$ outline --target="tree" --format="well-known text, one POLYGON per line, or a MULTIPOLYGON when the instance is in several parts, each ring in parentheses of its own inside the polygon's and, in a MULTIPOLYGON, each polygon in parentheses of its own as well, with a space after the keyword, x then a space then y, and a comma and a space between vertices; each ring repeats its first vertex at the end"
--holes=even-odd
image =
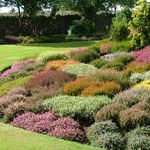
POLYGON ((137 3, 137 4, 133 10, 132 19, 129 24, 129 28, 131 33, 130 32, 130 36, 132 40, 132 44, 134 48, 138 49, 147 45, 150 44, 150 2, 149 2, 145 0, 139 0, 137 3))

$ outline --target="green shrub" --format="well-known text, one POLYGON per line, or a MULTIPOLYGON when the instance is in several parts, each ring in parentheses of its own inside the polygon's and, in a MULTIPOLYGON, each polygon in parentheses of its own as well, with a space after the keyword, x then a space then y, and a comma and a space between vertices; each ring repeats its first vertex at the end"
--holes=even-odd
POLYGON ((93 48, 91 48, 87 50, 79 51, 71 52, 70 56, 71 58, 71 59, 82 62, 83 63, 88 63, 95 59, 99 57, 99 55, 97 51, 93 48))
POLYGON ((119 42, 114 42, 113 47, 112 46, 111 50, 112 53, 121 52, 127 52, 131 50, 132 48, 130 42, 131 41, 123 41, 119 42))
POLYGON ((44 106, 49 110, 56 112, 60 115, 65 117, 68 116, 77 119, 81 119, 89 121, 93 121, 95 113, 101 108, 105 105, 111 102, 111 101, 112 100, 105 96, 89 97, 82 97, 76 96, 78 97, 72 96, 59 96, 55 97, 48 99, 44 102, 44 106))
POLYGON ((29 80, 30 77, 29 76, 27 77, 23 77, 12 81, 8 82, 5 83, 0 86, 0 97, 4 96, 5 95, 12 89, 25 83, 29 80))
POLYGON ((133 10, 132 19, 129 24, 130 32, 130 36, 132 40, 131 42, 134 48, 138 49, 149 44, 150 44, 150 23, 149 19, 150 13, 150 2, 146 0, 138 0, 137 3, 137 4, 133 10))
POLYGON ((101 148, 105 148, 109 150, 123 150, 125 149, 126 141, 119 133, 105 132, 107 133, 102 134, 97 138, 99 139, 94 141, 90 144, 93 146, 99 147, 101 148))
POLYGON ((117 61, 113 61, 109 62, 102 67, 102 69, 110 68, 114 69, 119 70, 119 71, 124 69, 125 65, 121 62, 117 61))
POLYGON ((71 74, 78 76, 86 76, 90 71, 95 70, 97 69, 92 65, 86 64, 80 63, 82 64, 74 64, 66 67, 62 70, 64 71, 71 74))
POLYGON ((37 62, 40 63, 44 64, 48 62, 48 61, 55 60, 65 60, 69 58, 64 54, 61 52, 45 52, 41 54, 40 54, 37 59, 37 62))
POLYGON ((90 63, 92 65, 96 67, 96 68, 100 68, 108 63, 109 62, 103 59, 99 59, 101 58, 97 59, 96 59, 90 63))
POLYGON ((116 124, 111 121, 104 121, 100 122, 97 122, 92 125, 90 125, 92 126, 88 128, 86 133, 87 137, 90 142, 91 143, 98 139, 100 135, 105 133, 108 132, 117 132, 118 130, 118 126, 117 128, 116 124))
POLYGON ((128 139, 127 146, 128 150, 138 150, 136 149, 141 150, 149 150, 150 148, 150 127, 148 126, 149 127, 144 127, 138 128, 128 133, 128 139))
POLYGON ((122 55, 124 56, 120 56, 115 59, 115 61, 123 63, 125 65, 126 65, 132 61, 134 61, 134 57, 130 55, 122 55))
POLYGON ((126 16, 121 14, 118 14, 114 19, 112 24, 110 32, 110 36, 111 40, 115 41, 119 41, 126 40, 129 34, 128 26, 128 22, 126 16))

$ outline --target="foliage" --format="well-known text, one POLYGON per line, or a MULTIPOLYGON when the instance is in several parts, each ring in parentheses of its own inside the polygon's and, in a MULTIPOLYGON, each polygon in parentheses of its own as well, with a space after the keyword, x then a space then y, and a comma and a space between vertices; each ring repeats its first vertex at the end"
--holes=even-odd
POLYGON ((150 63, 150 57, 149 59, 150 51, 150 46, 147 46, 145 47, 139 51, 135 52, 131 52, 131 55, 135 58, 136 62, 143 63, 150 63))
POLYGON ((71 59, 84 63, 88 63, 97 58, 98 58, 99 55, 97 51, 93 48, 90 48, 86 50, 76 51, 72 51, 70 55, 71 59))
POLYGON ((136 85, 135 87, 145 87, 150 88, 150 80, 146 80, 136 85))
POLYGON ((136 73, 132 74, 130 78, 133 82, 137 83, 144 80, 150 80, 150 71, 146 71, 148 72, 140 73, 136 73))
POLYGON ((46 64, 45 69, 46 71, 51 70, 61 70, 66 67, 73 64, 78 64, 81 62, 70 60, 58 60, 54 61, 50 61, 46 64))
POLYGON ((44 106, 48 109, 58 113, 60 115, 65 117, 68 116, 72 118, 85 120, 89 121, 93 121, 94 118, 93 118, 97 110, 98 110, 104 106, 106 104, 110 103, 111 101, 112 100, 105 96, 88 97, 70 96, 59 96, 55 97, 48 99, 44 102, 44 106))
POLYGON ((128 135, 128 139, 127 148, 130 150, 135 150, 137 149, 146 150, 150 149, 150 142, 149 138, 150 140, 150 135, 149 126, 147 127, 135 128, 137 129, 133 130, 126 135, 128 135))
POLYGON ((92 145, 97 147, 104 148, 108 149, 115 150, 125 149, 126 141, 119 133, 107 132, 105 133, 100 135, 97 140, 93 141, 92 144, 92 145))
POLYGON ((91 143, 98 139, 100 135, 105 133, 108 132, 117 132, 118 130, 118 126, 117 128, 116 124, 111 121, 103 121, 101 122, 96 122, 90 126, 87 130, 87 134, 86 132, 87 137, 90 142, 91 143))
POLYGON ((101 44, 100 45, 100 54, 103 55, 110 53, 112 48, 114 44, 114 42, 107 41, 109 42, 105 42, 101 44))
POLYGON ((49 61, 56 60, 66 60, 68 58, 65 54, 56 52, 45 52, 41 54, 40 54, 37 59, 37 62, 45 64, 46 63, 49 61))
POLYGON ((2 84, 0 87, 0 92, 1 90, 0 94, 0 98, 1 97, 5 95, 12 89, 18 86, 22 85, 27 82, 30 78, 31 77, 23 77, 18 79, 2 84))
POLYGON ((80 125, 72 119, 68 118, 61 118, 54 114, 50 112, 45 113, 40 115, 36 115, 33 113, 27 113, 20 116, 19 116, 13 120, 12 124, 17 127, 19 127, 27 130, 36 132, 51 135, 49 136, 53 136, 65 139, 76 141, 85 141, 85 136, 84 132, 80 129, 80 125))
POLYGON ((99 58, 100 59, 96 59, 89 63, 92 65, 96 67, 96 68, 100 68, 104 65, 107 64, 107 61, 103 59, 99 58))
POLYGON ((113 21, 111 28, 110 35, 111 40, 115 41, 119 41, 126 40, 129 34, 128 26, 128 22, 126 16, 121 14, 117 14, 113 21))
POLYGON ((122 73, 113 69, 98 69, 100 70, 95 70, 94 72, 94 70, 89 73, 89 77, 94 78, 92 79, 96 79, 102 81, 113 81, 121 85, 122 88, 126 88, 125 89, 130 87, 131 83, 126 77, 124 77, 122 73))
POLYGON ((85 76, 91 71, 97 69, 92 65, 81 63, 82 64, 77 64, 71 65, 67 67, 64 68, 63 71, 77 76, 85 76))
POLYGON ((73 96, 81 95, 84 96, 89 96, 100 95, 104 95, 113 96, 114 95, 121 90, 121 86, 118 84, 114 82, 110 82, 106 81, 105 82, 97 80, 94 80, 87 77, 82 77, 84 78, 78 78, 77 80, 70 82, 65 85, 63 90, 65 94, 73 96))
POLYGON ((150 68, 150 64, 148 63, 139 63, 134 61, 130 63, 126 66, 126 68, 123 72, 124 75, 129 76, 133 73, 142 73, 149 70, 150 68))
POLYGON ((146 0, 138 0, 134 10, 133 9, 132 19, 130 23, 129 23, 131 35, 130 35, 132 39, 132 43, 133 47, 136 47, 134 48, 138 49, 149 44, 150 44, 150 24, 149 20, 150 12, 150 2, 149 2, 146 0))
POLYGON ((74 76, 64 72, 60 71, 43 71, 45 72, 40 72, 35 74, 25 85, 26 88, 29 89, 41 87, 50 87, 54 85, 59 87, 57 88, 59 88, 65 84, 66 83, 74 79, 74 76))

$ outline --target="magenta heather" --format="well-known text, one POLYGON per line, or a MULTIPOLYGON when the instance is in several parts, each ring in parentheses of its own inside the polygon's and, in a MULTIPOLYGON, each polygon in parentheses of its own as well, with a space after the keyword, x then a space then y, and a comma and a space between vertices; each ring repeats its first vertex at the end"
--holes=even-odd
POLYGON ((14 126, 25 129, 25 130, 32 131, 45 134, 52 136, 54 136, 60 138, 76 141, 81 141, 81 142, 85 141, 86 137, 84 132, 81 129, 79 123, 70 118, 61 118, 51 112, 47 112, 43 114, 35 114, 30 112, 19 116, 12 121, 11 124, 14 126))
POLYGON ((131 54, 135 59, 137 62, 146 63, 150 63, 150 46, 147 46, 145 47, 139 51, 131 52, 131 54))

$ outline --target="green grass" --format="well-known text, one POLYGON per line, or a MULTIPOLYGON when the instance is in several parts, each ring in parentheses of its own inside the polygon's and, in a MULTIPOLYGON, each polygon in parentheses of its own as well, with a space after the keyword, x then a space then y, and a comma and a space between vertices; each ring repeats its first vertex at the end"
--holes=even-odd
POLYGON ((95 148, 91 147, 87 145, 84 145, 74 142, 67 141, 58 139, 35 133, 25 131, 21 129, 15 128, 11 126, 0 123, 0 150, 101 150, 103 149, 95 148))
POLYGON ((35 56, 44 51, 63 51, 68 50, 72 48, 81 47, 89 46, 97 42, 95 41, 84 41, 82 42, 71 42, 57 43, 53 43, 37 44, 19 45, 0 45, 0 71, 6 67, 10 65, 16 61, 24 58, 31 57, 35 56))

